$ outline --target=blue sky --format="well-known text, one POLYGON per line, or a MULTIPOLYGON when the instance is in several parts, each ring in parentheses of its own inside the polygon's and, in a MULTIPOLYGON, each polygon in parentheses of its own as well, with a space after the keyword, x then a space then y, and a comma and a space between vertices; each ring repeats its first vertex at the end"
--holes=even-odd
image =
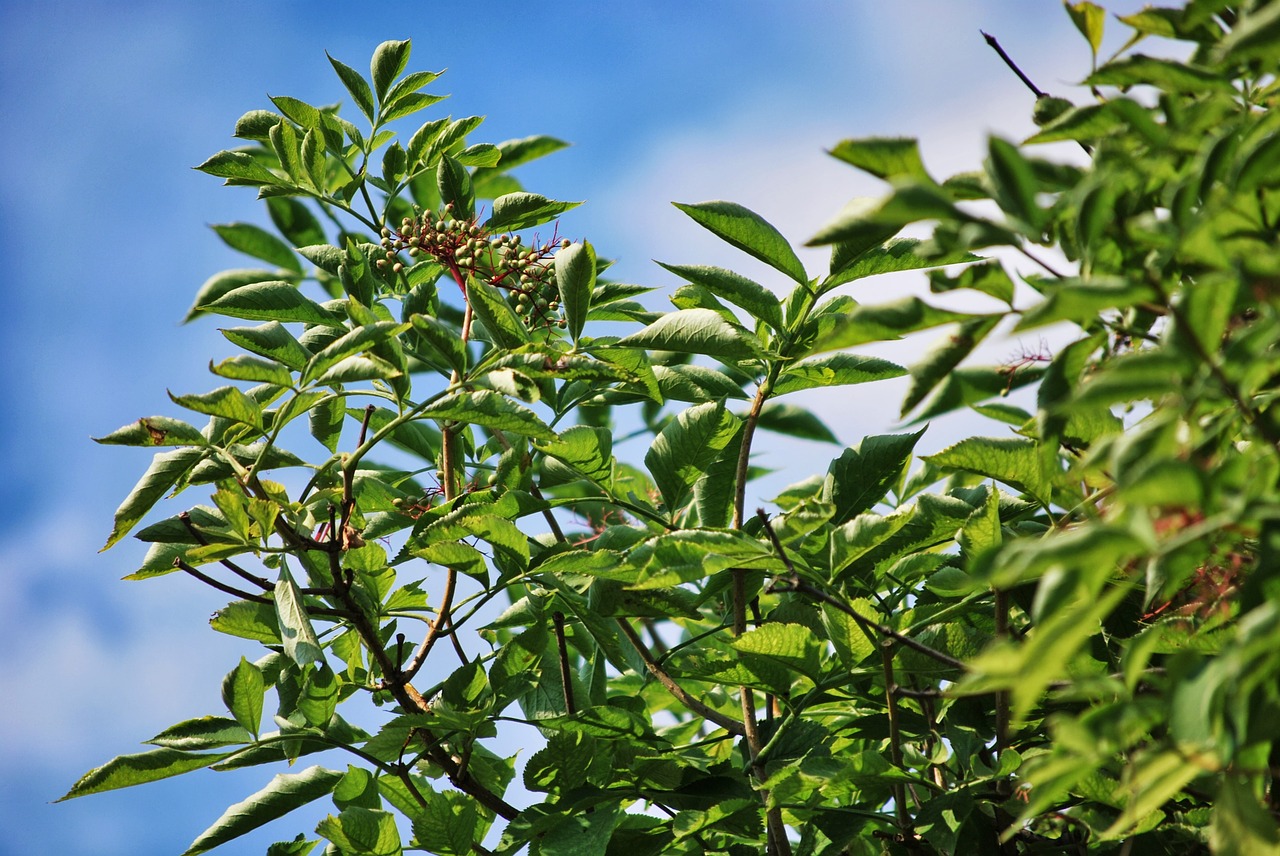
MULTIPOLYGON (((1088 67, 1088 51, 1056 1, 1032 0, 609 2, 370 3, 288 2, 22 4, 0 0, 0 201, 4 408, 0 412, 0 574, 0 853, 130 854, 179 852, 227 806, 266 784, 270 772, 199 773, 160 784, 51 805, 82 773, 184 718, 220 712, 220 677, 252 649, 206 629, 205 618, 226 599, 174 575, 148 584, 120 582, 144 554, 135 541, 99 555, 113 510, 147 464, 147 452, 95 446, 89 440, 141 416, 174 411, 164 392, 202 392, 217 385, 205 366, 230 352, 210 318, 185 327, 178 324, 201 281, 244 260, 222 246, 206 224, 266 218, 250 190, 226 188, 190 167, 226 147, 237 116, 268 104, 267 93, 327 104, 344 96, 323 52, 362 70, 379 41, 413 38, 412 69, 450 69, 430 90, 453 95, 437 111, 489 117, 472 140, 493 142, 545 132, 575 145, 520 173, 528 188, 555 198, 588 200, 567 218, 561 233, 590 238, 621 279, 664 287, 673 280, 650 260, 728 265, 768 283, 773 275, 707 235, 668 204, 726 197, 759 211, 799 245, 852 196, 879 194, 877 185, 822 153, 845 136, 919 135, 927 165, 941 175, 979 166, 989 132, 1017 138, 1030 133, 1030 96, 981 41, 979 28, 995 33, 1044 89, 1067 95, 1088 67)), ((847 443, 891 428, 902 385, 808 401, 847 443)), ((799 446, 764 449, 796 479, 823 468, 832 451, 799 446)), ((255 853, 310 826, 286 821, 219 852, 255 853)), ((860 286, 859 300, 896 297, 920 281, 897 279, 860 286)), ((887 350, 889 358, 910 363, 921 342, 887 350)), ((919 451, 938 449, 947 433, 930 430, 919 451)), ((822 255, 807 253, 811 273, 821 270, 822 255)))

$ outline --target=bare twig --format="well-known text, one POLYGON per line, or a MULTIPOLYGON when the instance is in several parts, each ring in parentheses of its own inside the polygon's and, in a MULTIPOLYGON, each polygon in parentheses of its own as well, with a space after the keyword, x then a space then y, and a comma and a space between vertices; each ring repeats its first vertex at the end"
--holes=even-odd
POLYGON ((994 36, 980 30, 981 34, 989 46, 994 49, 1004 62, 1032 92, 1038 98, 1048 97, 1047 93, 1040 90, 1009 56, 994 36))
POLYGON ((617 622, 623 633, 638 653, 650 674, 655 678, 679 701, 691 711, 733 734, 740 737, 745 736, 745 728, 743 723, 708 706, 692 696, 679 685, 658 663, 648 648, 625 618, 618 618, 617 622))

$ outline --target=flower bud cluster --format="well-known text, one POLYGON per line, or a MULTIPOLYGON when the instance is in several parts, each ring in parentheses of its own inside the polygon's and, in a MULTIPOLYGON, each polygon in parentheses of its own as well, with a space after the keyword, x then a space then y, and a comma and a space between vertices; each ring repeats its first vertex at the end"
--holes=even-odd
POLYGON ((566 323, 560 313, 559 296, 552 259, 555 250, 570 245, 568 240, 525 247, 519 235, 491 235, 475 220, 456 220, 451 215, 452 205, 446 205, 441 213, 425 212, 402 220, 398 232, 384 227, 381 244, 386 256, 376 262, 381 269, 398 274, 405 268, 399 254, 406 253, 414 259, 424 256, 434 259, 452 273, 474 276, 508 292, 508 302, 529 327, 565 327, 566 323))

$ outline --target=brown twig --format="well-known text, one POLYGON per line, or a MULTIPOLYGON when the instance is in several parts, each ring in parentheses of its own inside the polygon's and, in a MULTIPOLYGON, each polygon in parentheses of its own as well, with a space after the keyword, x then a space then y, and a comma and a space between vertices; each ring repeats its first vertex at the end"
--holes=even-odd
POLYGON ((651 652, 625 618, 616 618, 617 622, 623 633, 635 649, 651 675, 655 678, 679 701, 688 709, 732 734, 740 737, 745 736, 745 728, 743 723, 708 706, 692 696, 679 685, 662 667, 653 656, 651 652))
MULTIPOLYGON (((895 685, 893 663, 892 640, 885 640, 880 643, 880 648, 885 684, 886 707, 889 729, 889 746, 891 763, 900 769, 904 767, 897 703, 897 699, 891 688, 895 685)), ((911 822, 911 818, 906 802, 906 789, 900 781, 891 785, 898 825, 901 832, 908 840, 914 838, 911 822)))
POLYGON ((1048 94, 1039 89, 1008 55, 994 36, 980 30, 981 34, 989 46, 994 49, 1009 69, 1015 73, 1018 77, 1037 98, 1048 97, 1048 94))
MULTIPOLYGON (((259 587, 265 591, 273 588, 272 584, 265 578, 251 574, 229 559, 220 559, 219 563, 245 580, 259 587)), ((209 542, 194 524, 188 511, 183 511, 177 516, 200 546, 207 546, 209 542)))

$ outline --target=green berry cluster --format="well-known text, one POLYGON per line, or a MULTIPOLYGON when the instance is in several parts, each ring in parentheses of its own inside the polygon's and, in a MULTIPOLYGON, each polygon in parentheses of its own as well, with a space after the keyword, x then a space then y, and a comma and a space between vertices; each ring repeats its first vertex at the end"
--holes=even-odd
POLYGON ((431 257, 456 276, 470 274, 508 292, 508 302, 528 327, 565 327, 566 323, 559 311, 559 297, 552 258, 556 249, 570 246, 568 239, 526 247, 519 235, 489 233, 474 219, 458 220, 451 217, 451 203, 439 213, 425 212, 402 220, 398 232, 383 228, 381 244, 386 256, 376 261, 380 268, 398 274, 405 268, 399 254, 406 251, 411 258, 431 257))

